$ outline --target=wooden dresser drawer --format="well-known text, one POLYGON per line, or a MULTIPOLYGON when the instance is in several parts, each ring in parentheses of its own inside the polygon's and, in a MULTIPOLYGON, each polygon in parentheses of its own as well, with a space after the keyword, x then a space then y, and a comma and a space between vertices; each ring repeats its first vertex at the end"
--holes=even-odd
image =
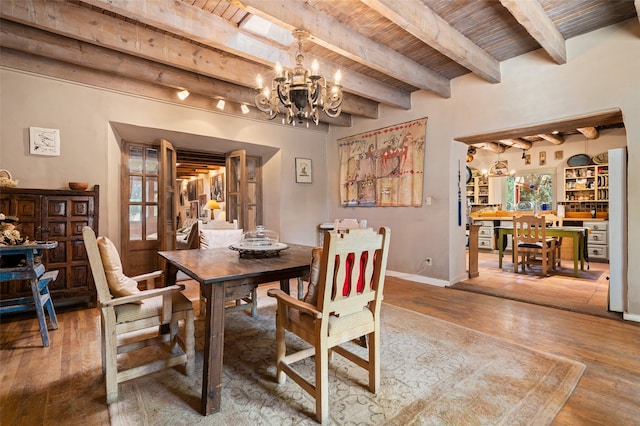
POLYGON ((591 245, 595 244, 598 245, 606 245, 607 243, 607 232, 605 231, 592 231, 588 236, 588 244, 591 245))
POLYGON ((493 238, 478 238, 478 248, 483 249, 494 249, 493 244, 493 238))
POLYGON ((584 221, 583 226, 587 227, 592 231, 606 231, 607 229, 608 222, 607 221, 599 222, 590 222, 584 221))
POLYGON ((588 254, 589 260, 603 260, 608 258, 608 254, 607 247, 605 246, 589 246, 587 252, 588 250, 588 254))

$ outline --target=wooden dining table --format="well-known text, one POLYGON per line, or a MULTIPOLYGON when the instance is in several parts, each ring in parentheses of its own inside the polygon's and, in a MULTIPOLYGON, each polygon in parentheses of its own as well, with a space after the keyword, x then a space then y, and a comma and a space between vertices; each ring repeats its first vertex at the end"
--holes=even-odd
MULTIPOLYGON (((585 262, 584 250, 586 235, 589 231, 589 228, 577 226, 562 226, 558 227, 546 227, 545 229, 547 237, 551 237, 572 238, 573 242, 573 247, 574 277, 578 277, 579 272, 578 265, 580 265, 580 269, 584 271, 584 260, 585 262)), ((506 242, 504 239, 507 235, 513 236, 513 227, 498 227, 498 234, 499 268, 502 269, 503 252, 506 242)))
POLYGON ((201 249, 164 251, 158 253, 166 262, 166 275, 167 285, 175 284, 177 271, 181 271, 199 283, 207 302, 205 325, 205 338, 202 380, 201 414, 206 415, 218 412, 221 406, 224 335, 225 307, 226 297, 237 298, 243 296, 260 284, 279 281, 281 290, 289 293, 289 279, 309 275, 312 247, 294 244, 287 244, 288 248, 277 255, 268 257, 252 255, 243 255, 228 248, 201 249))

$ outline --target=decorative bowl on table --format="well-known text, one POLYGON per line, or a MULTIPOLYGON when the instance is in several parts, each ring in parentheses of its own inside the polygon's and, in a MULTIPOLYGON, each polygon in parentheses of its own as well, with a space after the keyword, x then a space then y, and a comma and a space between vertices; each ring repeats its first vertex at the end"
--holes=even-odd
POLYGON ((279 242, 279 235, 274 231, 268 230, 260 224, 256 229, 244 232, 243 237, 240 241, 229 246, 230 249, 237 251, 244 257, 270 257, 279 255, 280 251, 287 249, 287 245, 279 242))
POLYGON ((68 184, 70 189, 72 190, 81 191, 85 191, 88 187, 89 186, 87 182, 69 182, 68 184))

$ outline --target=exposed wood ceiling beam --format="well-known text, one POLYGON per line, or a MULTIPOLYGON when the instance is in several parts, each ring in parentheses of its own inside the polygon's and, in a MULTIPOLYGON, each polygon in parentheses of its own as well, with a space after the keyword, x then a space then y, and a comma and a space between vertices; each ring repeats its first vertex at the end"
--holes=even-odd
POLYGON ((307 4, 296 0, 232 0, 233 4, 280 26, 292 30, 297 28, 308 30, 311 34, 310 38, 313 42, 339 54, 378 71, 419 88, 435 93, 445 98, 449 98, 451 94, 450 80, 411 60, 392 49, 375 42, 359 33, 355 30, 320 11, 315 10, 307 4))
POLYGON ((396 0, 360 0, 365 4, 427 44, 491 83, 499 83, 501 78, 500 65, 498 61, 449 24, 420 0, 404 0, 400 2, 396 0))
POLYGON ((515 147, 526 150, 531 148, 532 146, 532 142, 526 141, 522 139, 516 138, 511 138, 509 139, 503 139, 499 140, 500 143, 506 145, 515 147))
POLYGON ((475 147, 492 151, 498 153, 502 153, 506 150, 505 146, 494 142, 482 142, 484 143, 473 144, 475 147))
POLYGON ((596 139, 599 137, 599 133, 597 129, 594 127, 583 127, 575 129, 577 130, 585 136, 586 138, 591 139, 596 139))
POLYGON ((559 145, 564 143, 564 137, 560 135, 558 135, 551 133, 541 133, 543 134, 538 134, 537 136, 543 139, 556 145, 559 145))
MULTIPOLYGON (((112 49, 121 52, 151 60, 160 61, 167 65, 252 88, 257 74, 268 72, 268 68, 255 64, 163 34, 148 28, 144 28, 104 14, 97 14, 89 9, 64 2, 35 2, 27 4, 13 0, 2 0, 1 18, 30 25, 50 32, 112 49)), ((360 114, 372 118, 378 118, 377 103, 359 97, 347 96, 343 104, 343 112, 360 114)))
MULTIPOLYGON (((11 22, 2 20, 3 36, 0 40, 0 45, 4 48, 9 48, 106 72, 110 72, 117 75, 177 89, 189 88, 191 92, 211 97, 221 96, 226 100, 253 106, 255 92, 245 87, 198 75, 154 62, 120 53, 115 51, 53 34, 11 22)), ((350 114, 342 114, 334 119, 321 113, 321 121, 340 126, 351 126, 350 114)))
POLYGON ((565 41, 562 35, 546 13, 538 1, 506 0, 500 0, 501 3, 527 31, 544 49, 556 63, 561 64, 566 63, 566 48, 565 41))
POLYGON ((455 137, 455 140, 471 145, 476 145, 484 142, 512 138, 520 138, 529 135, 534 135, 546 133, 550 133, 554 131, 564 132, 583 127, 594 126, 599 126, 624 122, 620 108, 576 117, 569 117, 546 123, 518 127, 497 131, 467 136, 455 137))
MULTIPOLYGON (((0 63, 9 68, 82 84, 118 92, 131 96, 148 98, 173 103, 178 103, 175 89, 115 75, 109 72, 104 72, 46 58, 6 48, 2 48, 0 52, 0 63)), ((221 112, 216 109, 210 97, 193 94, 179 104, 185 106, 210 111, 221 112)), ((250 112, 246 115, 241 112, 238 104, 228 104, 225 108, 224 114, 264 121, 264 115, 255 108, 250 108, 250 112)), ((321 122, 318 126, 314 126, 315 130, 328 132, 328 124, 321 122)), ((275 124, 281 123, 276 119, 275 124)))
MULTIPOLYGON (((297 49, 284 48, 279 45, 271 44, 240 30, 227 20, 207 12, 200 8, 179 1, 167 0, 156 0, 152 2, 119 0, 83 0, 83 2, 116 13, 130 17, 140 22, 198 42, 210 47, 248 58, 269 67, 251 75, 249 81, 243 79, 241 84, 253 88, 258 74, 267 75, 271 74, 275 63, 279 61, 284 68, 293 69, 295 65, 294 57, 297 49)), ((361 74, 346 69, 341 71, 343 90, 364 97, 370 97, 376 101, 408 110, 411 105, 410 94, 361 74)), ((340 68, 334 64, 323 63, 324 70, 328 75, 332 75, 340 68)), ((349 112, 347 108, 345 103, 343 110, 349 112)))

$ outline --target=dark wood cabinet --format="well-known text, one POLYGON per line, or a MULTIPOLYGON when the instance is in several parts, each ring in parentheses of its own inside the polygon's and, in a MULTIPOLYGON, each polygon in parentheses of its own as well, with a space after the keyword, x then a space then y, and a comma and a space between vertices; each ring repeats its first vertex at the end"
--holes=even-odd
MULTIPOLYGON (((58 277, 49 287, 55 307, 70 305, 84 304, 95 307, 96 293, 82 236, 83 226, 90 226, 98 235, 99 188, 96 184, 92 190, 83 191, 6 188, 0 188, 0 211, 6 215, 18 217, 21 235, 26 236, 32 241, 58 241, 56 249, 44 251, 42 260, 47 271, 58 270, 58 277)), ((29 296, 31 292, 28 281, 22 282, 3 283, 0 293, 1 300, 29 296)))

